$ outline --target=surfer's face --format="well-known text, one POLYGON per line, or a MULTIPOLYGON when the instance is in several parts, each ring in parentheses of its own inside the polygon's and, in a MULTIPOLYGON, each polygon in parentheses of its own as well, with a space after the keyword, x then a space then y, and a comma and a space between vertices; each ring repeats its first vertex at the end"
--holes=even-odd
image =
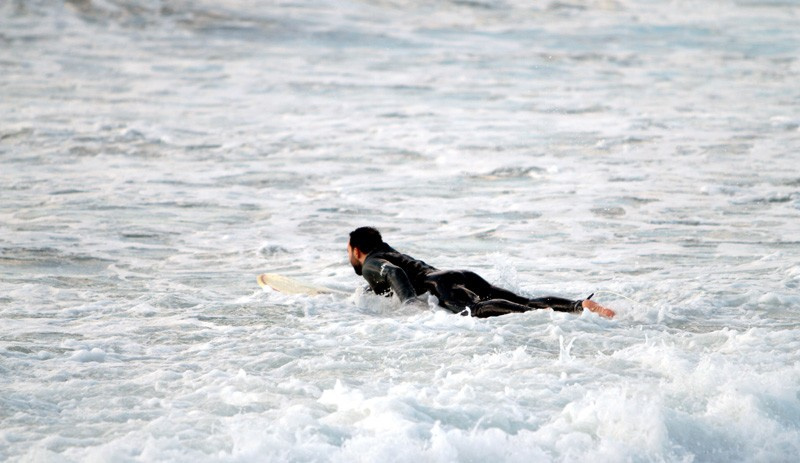
POLYGON ((356 255, 356 250, 348 243, 347 250, 349 259, 352 266, 356 274, 360 276, 362 275, 362 264, 359 260, 356 255))

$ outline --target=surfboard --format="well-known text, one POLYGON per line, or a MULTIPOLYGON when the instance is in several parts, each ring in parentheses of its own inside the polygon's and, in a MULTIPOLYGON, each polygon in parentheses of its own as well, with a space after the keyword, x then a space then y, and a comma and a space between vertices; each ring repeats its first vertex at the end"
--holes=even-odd
POLYGON ((293 294, 314 295, 329 294, 348 295, 349 293, 339 290, 322 286, 315 285, 300 281, 289 277, 274 273, 264 273, 257 277, 258 284, 263 288, 267 287, 285 294, 293 294))

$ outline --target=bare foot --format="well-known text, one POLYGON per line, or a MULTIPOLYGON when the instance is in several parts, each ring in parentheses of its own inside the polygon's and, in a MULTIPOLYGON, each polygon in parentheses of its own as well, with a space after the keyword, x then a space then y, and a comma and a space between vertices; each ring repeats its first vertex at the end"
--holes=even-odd
POLYGON ((609 318, 613 318, 616 314, 614 311, 599 304, 593 301, 589 300, 583 300, 582 303, 582 307, 591 311, 597 313, 602 316, 609 318))

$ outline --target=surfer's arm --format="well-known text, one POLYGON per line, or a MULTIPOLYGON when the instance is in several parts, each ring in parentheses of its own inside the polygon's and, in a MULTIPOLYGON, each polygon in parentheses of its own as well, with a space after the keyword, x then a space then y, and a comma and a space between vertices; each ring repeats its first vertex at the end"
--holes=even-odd
POLYGON ((407 275, 403 269, 383 259, 374 259, 366 261, 362 270, 362 274, 376 294, 383 294, 390 290, 404 303, 416 297, 416 292, 407 275))

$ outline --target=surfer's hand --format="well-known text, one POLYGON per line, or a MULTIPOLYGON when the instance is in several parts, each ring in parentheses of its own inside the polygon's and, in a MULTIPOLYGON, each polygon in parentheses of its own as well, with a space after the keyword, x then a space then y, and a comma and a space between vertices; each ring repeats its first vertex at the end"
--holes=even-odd
POLYGON ((591 300, 586 300, 582 301, 582 307, 590 311, 597 313, 602 316, 609 318, 613 318, 616 314, 614 311, 599 304, 591 300))

